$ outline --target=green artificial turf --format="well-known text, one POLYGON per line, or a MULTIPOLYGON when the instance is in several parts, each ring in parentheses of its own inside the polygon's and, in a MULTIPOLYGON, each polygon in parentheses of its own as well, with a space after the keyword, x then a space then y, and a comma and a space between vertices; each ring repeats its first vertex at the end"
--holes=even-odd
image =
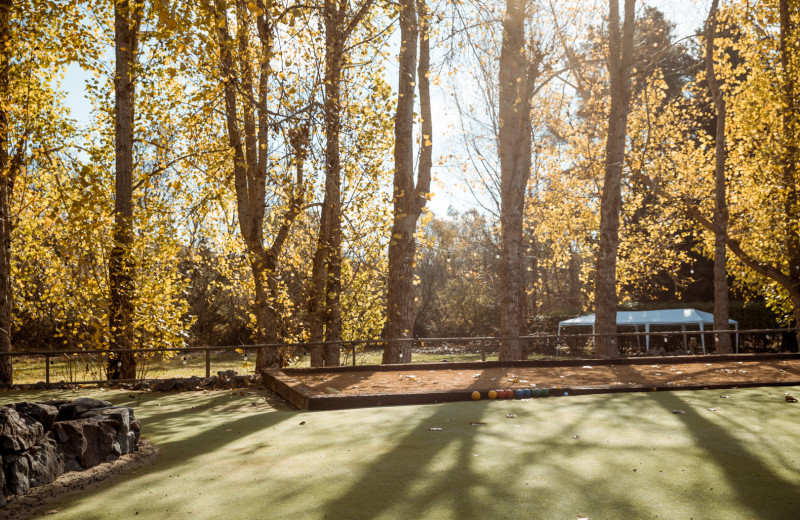
MULTIPOLYGON (((135 407, 145 436, 159 446, 161 454, 155 463, 48 505, 45 510, 59 510, 51 519, 378 519, 568 519, 797 519, 800 503, 800 405, 784 402, 783 392, 800 393, 798 387, 737 389, 718 391, 640 393, 553 398, 522 401, 488 401, 320 412, 298 412, 264 398, 265 392, 155 393, 85 390, 68 394, 96 397, 135 407)), ((52 398, 65 393, 45 392, 0 392, 0 402, 52 398)))

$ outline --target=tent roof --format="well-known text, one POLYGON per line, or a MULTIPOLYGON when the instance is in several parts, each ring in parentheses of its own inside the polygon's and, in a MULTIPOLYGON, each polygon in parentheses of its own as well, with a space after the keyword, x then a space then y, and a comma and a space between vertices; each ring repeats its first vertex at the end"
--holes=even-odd
MULTIPOLYGON (((664 310, 638 311, 617 311, 617 326, 654 325, 686 325, 713 324, 713 314, 693 309, 666 309, 664 310)), ((567 326, 593 326, 595 322, 595 314, 591 314, 559 322, 559 328, 567 326)), ((730 319, 729 324, 738 326, 737 321, 730 319)))

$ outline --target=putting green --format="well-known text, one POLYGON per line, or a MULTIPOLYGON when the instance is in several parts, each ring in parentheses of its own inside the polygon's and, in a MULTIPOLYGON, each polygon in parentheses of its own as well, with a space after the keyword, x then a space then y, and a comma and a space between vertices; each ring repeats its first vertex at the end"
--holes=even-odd
MULTIPOLYGON (((166 394, 87 390, 68 394, 92 396, 135 407, 146 437, 159 446, 161 454, 155 463, 47 505, 46 510, 59 510, 52 519, 324 519, 470 519, 574 519, 579 516, 598 519, 795 519, 800 509, 800 405, 785 403, 783 392, 800 393, 800 387, 687 392, 638 393, 511 401, 487 401, 318 412, 298 412, 265 400, 262 392, 226 392, 166 394)), ((37 400, 65 395, 48 392, 0 393, 0 401, 37 400)))

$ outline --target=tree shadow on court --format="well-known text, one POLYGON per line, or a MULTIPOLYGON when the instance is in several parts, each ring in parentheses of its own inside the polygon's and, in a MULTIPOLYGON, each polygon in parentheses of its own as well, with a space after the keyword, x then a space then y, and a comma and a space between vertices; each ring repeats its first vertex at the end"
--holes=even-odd
MULTIPOLYGON (((561 458, 576 455, 582 448, 572 437, 584 417, 577 416, 541 437, 531 433, 531 424, 548 422, 547 412, 532 403, 516 403, 501 407, 487 401, 469 404, 472 412, 466 420, 463 413, 452 413, 454 404, 436 406, 431 413, 419 419, 415 427, 397 440, 392 450, 375 458, 344 494, 329 501, 324 509, 324 518, 434 518, 443 513, 447 518, 507 518, 510 510, 518 518, 538 518, 541 512, 558 510, 565 496, 552 491, 565 482, 570 486, 567 495, 580 496, 583 503, 590 503, 595 496, 611 503, 621 518, 634 518, 637 510, 625 490, 614 490, 606 475, 588 479, 573 467, 566 466, 561 458), (528 429, 516 429, 514 421, 527 422, 528 429), (531 509, 538 501, 548 506, 538 511, 531 509), (507 411, 514 411, 518 417, 506 418, 507 411), (441 426, 443 431, 430 431, 441 426)), ((581 511, 573 511, 570 504, 564 504, 572 518, 581 511)), ((620 414, 627 408, 620 404, 620 414)))
MULTIPOLYGON (((728 429, 693 411, 681 416, 685 419, 684 424, 695 440, 695 445, 703 451, 707 464, 713 464, 724 472, 727 482, 735 491, 741 506, 752 512, 752 517, 764 520, 796 518, 800 507, 800 490, 794 482, 788 481, 753 453, 754 448, 730 433, 728 429)), ((688 404, 677 394, 664 392, 657 395, 656 400, 666 410, 685 410, 688 404)), ((756 449, 767 451, 761 444, 756 449)), ((760 435, 768 436, 770 432, 761 432, 760 435)))

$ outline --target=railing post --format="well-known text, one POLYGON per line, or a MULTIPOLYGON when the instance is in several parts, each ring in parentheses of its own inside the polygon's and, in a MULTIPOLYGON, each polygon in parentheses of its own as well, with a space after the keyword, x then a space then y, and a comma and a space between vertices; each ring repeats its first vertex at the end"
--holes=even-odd
POLYGON ((211 365, 210 350, 211 349, 207 348, 205 350, 205 368, 206 378, 210 377, 211 370, 210 369, 211 365))
POLYGON ((356 365, 356 344, 354 343, 351 344, 352 358, 352 366, 355 367, 356 365))
POLYGON ((46 384, 50 385, 50 356, 46 354, 45 358, 46 370, 45 369, 46 375, 46 384))

